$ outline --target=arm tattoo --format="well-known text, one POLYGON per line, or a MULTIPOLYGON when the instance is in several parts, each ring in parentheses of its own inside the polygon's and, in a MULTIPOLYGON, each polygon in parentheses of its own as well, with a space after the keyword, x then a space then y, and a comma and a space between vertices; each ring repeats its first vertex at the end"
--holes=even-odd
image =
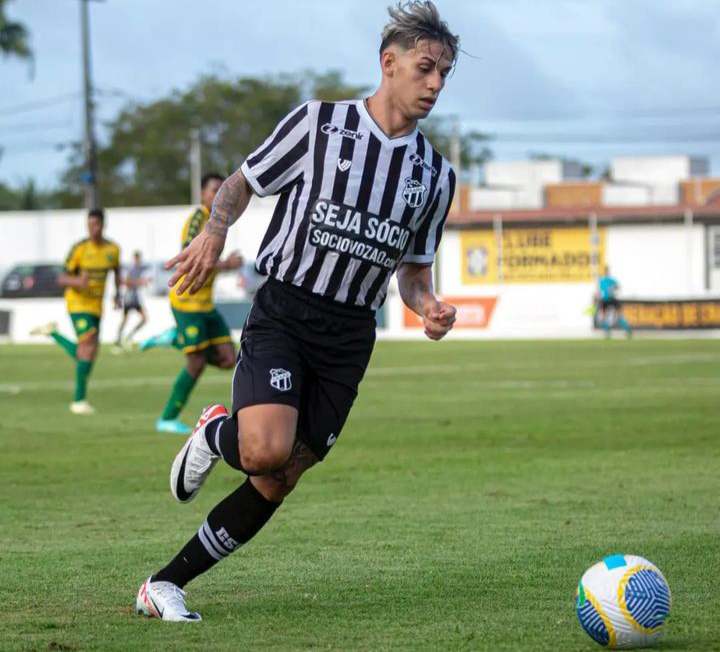
POLYGON ((268 474, 285 489, 292 489, 303 472, 315 464, 318 460, 317 456, 300 440, 296 439, 290 456, 285 464, 280 468, 268 474))
POLYGON ((399 287, 402 298, 406 305, 419 314, 422 314, 422 310, 426 299, 429 295, 434 297, 432 283, 426 271, 427 267, 419 268, 407 268, 399 278, 399 287))
POLYGON ((246 181, 240 172, 236 172, 225 180, 218 192, 213 203, 211 214, 205 228, 209 234, 225 237, 229 228, 239 217, 246 207, 249 200, 249 193, 246 181))

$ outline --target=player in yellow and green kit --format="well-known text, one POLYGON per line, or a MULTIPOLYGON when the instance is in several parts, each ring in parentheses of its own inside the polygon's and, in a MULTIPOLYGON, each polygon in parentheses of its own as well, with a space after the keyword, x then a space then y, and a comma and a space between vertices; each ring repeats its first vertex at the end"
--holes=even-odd
MULTIPOLYGON (((187 292, 179 296, 172 290, 169 295, 172 312, 176 322, 176 328, 142 342, 140 349, 144 351, 157 346, 174 346, 184 352, 186 364, 177 376, 161 417, 156 421, 156 431, 187 435, 192 429, 177 418, 185 405, 199 377, 208 363, 223 369, 233 368, 235 363, 235 351, 228 326, 215 308, 213 298, 213 284, 217 271, 236 269, 242 265, 242 257, 232 253, 226 260, 217 262, 216 269, 200 290, 192 295, 187 292)), ((208 220, 213 201, 225 178, 213 172, 204 176, 201 183, 201 205, 186 221, 183 228, 181 242, 183 248, 187 247, 195 236, 202 232, 208 220)))
POLYGON ((58 333, 57 324, 51 323, 33 330, 32 334, 47 334, 76 361, 76 378, 74 399, 70 406, 72 413, 85 415, 94 413, 94 409, 86 400, 88 380, 99 348, 99 332, 105 286, 108 272, 113 270, 115 286, 115 307, 120 308, 119 282, 119 269, 120 251, 119 246, 103 237, 104 213, 99 208, 89 211, 87 221, 88 237, 75 244, 70 251, 65 264, 65 273, 58 278, 59 284, 65 287, 65 301, 77 338, 77 343, 58 333))

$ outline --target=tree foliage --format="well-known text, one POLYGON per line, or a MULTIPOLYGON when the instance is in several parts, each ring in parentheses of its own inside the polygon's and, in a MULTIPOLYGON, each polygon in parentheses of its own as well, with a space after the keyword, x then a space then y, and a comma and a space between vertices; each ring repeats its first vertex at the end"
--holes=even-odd
POLYGON ((21 23, 12 21, 8 18, 5 11, 8 0, 0 0, 0 52, 5 57, 13 56, 22 59, 32 61, 32 51, 29 42, 29 33, 26 27, 21 23))
MULTIPOLYGON (((363 87, 347 85, 339 72, 332 71, 321 75, 308 72, 271 78, 252 78, 224 79, 214 75, 204 76, 186 90, 173 92, 168 97, 147 103, 132 103, 123 108, 115 119, 107 125, 108 141, 98 149, 101 196, 105 205, 156 205, 186 203, 190 201, 190 168, 189 159, 191 131, 197 129, 201 137, 202 170, 230 174, 269 135, 284 116, 303 101, 311 97, 329 100, 356 96, 364 91, 363 87)), ((70 165, 63 175, 61 204, 77 205, 81 193, 82 155, 79 147, 73 150, 70 165)))

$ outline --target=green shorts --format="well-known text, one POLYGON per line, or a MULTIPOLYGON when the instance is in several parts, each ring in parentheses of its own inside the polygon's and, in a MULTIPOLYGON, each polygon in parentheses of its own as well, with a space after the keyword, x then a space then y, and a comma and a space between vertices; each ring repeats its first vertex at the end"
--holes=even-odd
POLYGON ((182 312, 173 308, 172 311, 177 324, 176 346, 184 353, 202 351, 211 346, 232 341, 229 329, 222 316, 214 309, 207 312, 182 312))
POLYGON ((93 314, 81 312, 73 312, 69 314, 79 343, 93 334, 99 333, 100 321, 100 317, 93 314))

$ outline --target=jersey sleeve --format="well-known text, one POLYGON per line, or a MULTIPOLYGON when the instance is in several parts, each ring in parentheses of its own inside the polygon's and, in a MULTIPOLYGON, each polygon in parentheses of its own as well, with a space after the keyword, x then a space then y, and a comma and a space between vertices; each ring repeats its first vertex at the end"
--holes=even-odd
POLYGON ((189 217, 184 226, 182 234, 182 247, 183 249, 188 246, 193 239, 199 234, 203 227, 204 215, 202 211, 199 208, 194 214, 189 217))
POLYGON ((310 135, 309 103, 305 103, 287 116, 279 123, 274 131, 260 147, 250 154, 241 166, 241 170, 255 194, 262 196, 276 194, 286 185, 302 173, 308 155, 310 135))
POLYGON ((113 259, 112 264, 112 268, 115 269, 120 266, 120 249, 118 245, 114 244, 113 247, 112 257, 113 259))
POLYGON ((411 238, 401 263, 432 264, 441 240, 443 229, 453 200, 455 189, 455 174, 453 170, 449 169, 447 177, 434 199, 429 211, 419 228, 411 238))
POLYGON ((81 248, 82 243, 78 243, 72 247, 65 261, 65 272, 69 274, 75 274, 80 270, 81 256, 81 248))

